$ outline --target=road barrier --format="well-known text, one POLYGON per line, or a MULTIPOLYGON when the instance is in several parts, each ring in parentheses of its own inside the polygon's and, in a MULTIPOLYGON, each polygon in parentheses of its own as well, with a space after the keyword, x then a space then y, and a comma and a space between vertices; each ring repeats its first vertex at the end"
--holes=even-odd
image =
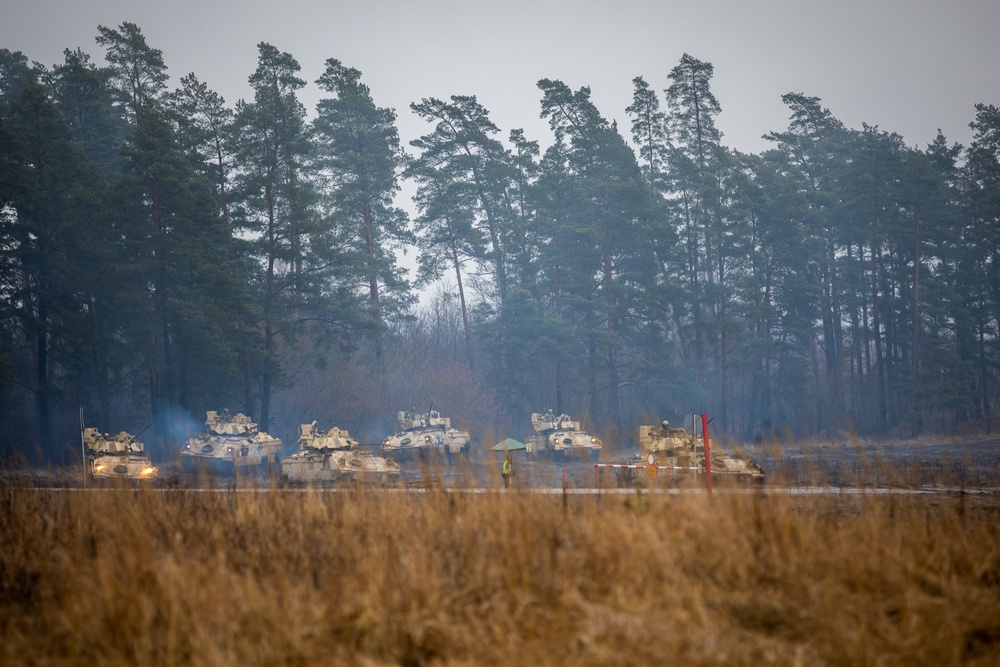
POLYGON ((600 488, 599 479, 599 468, 640 469, 646 470, 653 468, 657 470, 676 470, 685 471, 704 472, 705 468, 701 466, 672 466, 640 464, 612 464, 594 463, 594 488, 600 488))

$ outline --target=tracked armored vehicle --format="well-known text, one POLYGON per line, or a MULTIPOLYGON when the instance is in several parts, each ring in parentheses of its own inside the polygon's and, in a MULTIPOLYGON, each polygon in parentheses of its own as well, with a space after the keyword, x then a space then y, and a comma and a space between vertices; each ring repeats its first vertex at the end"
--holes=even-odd
POLYGON ((401 477, 401 467, 391 459, 379 457, 359 449, 358 443, 350 437, 348 431, 334 427, 324 431, 319 429, 317 421, 310 424, 301 424, 299 439, 300 451, 281 460, 281 482, 296 484, 323 484, 353 482, 361 484, 386 485, 398 484, 401 477))
MULTIPOLYGON (((649 454, 653 454, 656 466, 681 469, 668 471, 679 475, 704 472, 706 463, 703 439, 700 434, 690 433, 684 428, 672 427, 666 419, 660 426, 645 425, 639 426, 639 443, 643 450, 643 454, 637 454, 630 462, 634 464, 645 463, 649 454)), ((764 483, 764 472, 754 459, 734 457, 724 452, 715 440, 709 439, 712 476, 721 480, 726 478, 764 483)), ((618 469, 618 485, 626 487, 644 484, 641 469, 618 469)))
POLYGON ((143 454, 144 444, 138 441, 136 436, 123 431, 114 436, 103 434, 96 428, 85 428, 83 432, 83 440, 87 450, 87 460, 91 477, 96 480, 109 479, 138 480, 148 480, 156 477, 157 471, 148 457, 143 454))
POLYGON ((213 410, 206 413, 206 432, 190 439, 182 446, 180 452, 186 468, 202 469, 208 472, 225 475, 240 474, 250 474, 262 471, 267 472, 276 469, 277 456, 282 444, 280 439, 259 431, 256 423, 241 412, 233 416, 226 410, 221 414, 213 410))
POLYGON ((529 446, 531 452, 550 453, 559 459, 575 456, 581 458, 588 457, 592 460, 597 460, 603 447, 600 439, 581 430, 579 422, 573 420, 566 414, 556 415, 550 410, 545 413, 531 413, 531 423, 535 434, 525 438, 525 444, 529 446))
POLYGON ((452 428, 450 418, 441 417, 440 413, 432 409, 425 414, 419 414, 413 411, 397 412, 397 433, 385 439, 382 447, 383 453, 390 453, 394 456, 426 456, 430 454, 442 454, 449 456, 456 454, 469 454, 471 439, 469 432, 452 428))

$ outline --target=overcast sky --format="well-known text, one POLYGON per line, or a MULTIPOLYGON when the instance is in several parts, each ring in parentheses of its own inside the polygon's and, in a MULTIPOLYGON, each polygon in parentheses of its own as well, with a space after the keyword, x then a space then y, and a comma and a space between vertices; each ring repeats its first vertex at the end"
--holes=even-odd
POLYGON ((173 81, 191 71, 231 103, 251 96, 246 77, 256 68, 257 44, 263 40, 296 57, 309 84, 300 97, 311 113, 320 95, 314 83, 331 56, 360 71, 378 105, 396 109, 403 145, 431 129, 410 112, 409 104, 422 98, 475 94, 505 136, 516 127, 545 146, 551 141, 546 123, 539 119, 539 78, 559 79, 574 89, 589 85, 593 100, 606 119, 616 119, 627 137, 633 78, 640 75, 659 92, 669 85, 667 75, 685 52, 715 66, 712 89, 723 108, 717 122, 727 146, 755 154, 771 146, 760 135, 787 127, 788 114, 779 97, 790 91, 816 96, 847 126, 860 129, 862 121, 902 135, 908 145, 925 148, 940 127, 951 142, 969 143, 975 103, 1000 104, 1000 0, 575 0, 160 0, 0 0, 0 45, 49 66, 62 61, 62 49, 80 47, 103 64, 103 51, 94 42, 98 25, 117 26, 125 20, 139 24, 151 46, 161 49, 173 81))

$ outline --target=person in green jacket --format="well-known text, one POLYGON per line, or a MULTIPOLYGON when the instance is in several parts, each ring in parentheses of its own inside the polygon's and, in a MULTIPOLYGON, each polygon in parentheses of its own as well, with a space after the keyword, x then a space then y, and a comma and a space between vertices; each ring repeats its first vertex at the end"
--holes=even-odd
POLYGON ((504 483, 505 488, 510 488, 511 478, 515 475, 511 453, 508 452, 502 464, 501 473, 504 483))

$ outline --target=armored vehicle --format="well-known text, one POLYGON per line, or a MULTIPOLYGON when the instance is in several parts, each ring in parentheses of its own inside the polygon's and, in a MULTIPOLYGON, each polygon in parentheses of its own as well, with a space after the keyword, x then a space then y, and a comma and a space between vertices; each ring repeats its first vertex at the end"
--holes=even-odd
MULTIPOLYGON (((673 427, 665 419, 660 426, 645 425, 639 426, 639 443, 643 450, 643 454, 636 454, 631 463, 644 463, 649 453, 654 454, 655 465, 670 468, 681 468, 675 472, 682 474, 688 469, 692 472, 704 472, 706 464, 703 439, 700 434, 689 433, 684 428, 673 427)), ((733 457, 723 451, 716 441, 710 439, 711 465, 713 478, 730 478, 763 482, 765 473, 755 460, 733 457)), ((618 486, 634 486, 641 483, 641 470, 624 468, 618 470, 618 486)))
POLYGON ((222 414, 208 410, 205 424, 206 432, 190 439, 182 446, 180 452, 186 467, 192 466, 221 474, 248 473, 261 468, 272 470, 282 443, 280 439, 258 431, 258 425, 241 412, 233 416, 226 409, 222 414))
POLYGON ((600 439, 581 430, 579 422, 573 420, 566 414, 556 415, 550 410, 545 413, 531 413, 531 424, 536 434, 525 438, 525 444, 529 446, 531 451, 554 454, 557 459, 563 458, 568 454, 575 454, 580 457, 587 456, 594 460, 598 459, 603 446, 600 439))
POLYGON ((451 426, 451 418, 443 418, 438 411, 431 409, 426 414, 419 414, 414 411, 397 412, 397 432, 392 436, 386 438, 382 446, 383 452, 399 455, 416 453, 420 455, 431 453, 442 453, 448 456, 455 454, 469 454, 471 440, 469 432, 458 430, 451 426))
POLYGON ((143 480, 155 478, 158 470, 153 467, 149 458, 143 454, 145 444, 138 442, 136 436, 123 431, 114 436, 103 434, 96 428, 84 428, 83 440, 87 450, 87 459, 92 479, 116 479, 143 480))
POLYGON ((357 442, 350 437, 348 431, 335 427, 325 431, 319 430, 317 421, 310 424, 301 424, 299 440, 300 452, 281 459, 281 480, 287 483, 326 483, 349 482, 384 485, 398 483, 401 476, 400 466, 391 459, 374 456, 371 452, 361 451, 357 442))

